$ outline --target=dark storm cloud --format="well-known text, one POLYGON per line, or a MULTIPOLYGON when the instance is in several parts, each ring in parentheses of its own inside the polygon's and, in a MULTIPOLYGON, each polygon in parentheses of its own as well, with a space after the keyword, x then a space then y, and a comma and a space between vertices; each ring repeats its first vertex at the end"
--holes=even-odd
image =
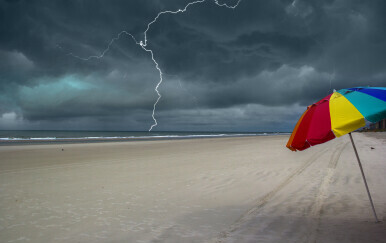
MULTIPOLYGON (((135 32, 136 27, 143 30, 145 21, 149 21, 150 17, 155 15, 157 10, 157 1, 143 1, 139 4, 132 1, 112 1, 108 3, 104 1, 81 2, 77 1, 27 1, 19 0, 1 4, 0 10, 2 18, 0 23, 1 33, 0 41, 2 49, 21 52, 43 72, 50 75, 54 75, 69 72, 92 72, 95 68, 95 63, 84 63, 80 68, 78 62, 72 60, 66 55, 70 52, 75 52, 81 55, 98 52, 107 45, 109 37, 114 36, 123 29, 135 32)), ((99 66, 98 68, 109 66, 109 62, 99 66)))
MULTIPOLYGON (((165 74, 160 90, 163 96, 158 106, 159 129, 182 129, 204 130, 216 128, 227 130, 262 130, 274 127, 289 131, 304 106, 325 96, 332 88, 336 89, 361 85, 386 86, 386 32, 385 25, 386 1, 316 0, 311 1, 261 0, 243 0, 235 10, 219 7, 211 0, 190 6, 187 12, 176 15, 163 14, 148 32, 148 47, 153 50, 156 59, 165 74), (239 116, 238 124, 232 119, 239 116), (270 113, 269 109, 274 109, 276 113, 270 113), (265 121, 256 117, 265 117, 265 121)), ((143 32, 159 11, 183 8, 189 1, 171 0, 123 1, 54 1, 0 1, 0 128, 6 128, 13 120, 18 128, 87 128, 90 123, 93 129, 145 129, 152 123, 151 110, 157 97, 154 88, 158 81, 159 75, 148 53, 142 50, 129 36, 125 35, 114 43, 102 59, 80 60, 68 53, 83 57, 100 55, 114 37, 123 30, 132 33, 137 40, 143 40, 143 32)), ((237 1, 218 1, 233 4, 237 1)))
POLYGON ((306 104, 324 96, 330 87, 329 80, 331 79, 333 89, 361 85, 385 86, 385 39, 384 28, 380 27, 384 17, 378 8, 384 9, 384 2, 367 4, 361 1, 249 1, 245 1, 231 14, 226 14, 223 10, 214 12, 210 6, 202 9, 191 9, 190 14, 196 11, 209 13, 198 21, 190 16, 170 16, 161 20, 159 24, 169 28, 161 33, 155 33, 152 44, 166 70, 181 75, 193 82, 202 82, 204 86, 213 90, 205 93, 204 99, 210 100, 206 104, 212 107, 220 107, 243 103, 255 103, 275 105, 289 104, 299 102, 306 104), (266 71, 276 73, 273 80, 265 78, 261 74, 266 71), (312 71, 303 82, 302 72, 308 69, 312 71), (214 89, 211 85, 212 81, 218 83, 214 89), (278 79, 278 75, 290 77, 278 79), (208 15, 215 19, 210 21, 208 15), (248 21, 244 20, 248 15, 248 21))

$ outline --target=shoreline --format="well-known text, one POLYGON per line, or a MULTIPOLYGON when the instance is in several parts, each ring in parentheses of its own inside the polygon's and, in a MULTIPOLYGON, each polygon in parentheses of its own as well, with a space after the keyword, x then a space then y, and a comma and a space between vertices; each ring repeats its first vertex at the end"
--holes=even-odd
MULTIPOLYGON (((100 143, 114 143, 127 142, 150 141, 159 141, 178 140, 201 139, 233 138, 254 137, 260 137, 283 136, 290 136, 292 133, 281 132, 283 133, 275 133, 270 133, 243 134, 227 135, 229 134, 216 135, 202 135, 180 136, 156 136, 142 137, 102 138, 64 138, 46 139, 42 138, 36 139, 0 139, 0 147, 3 146, 40 145, 45 145, 56 144, 60 145, 65 144, 77 144, 100 143)), ((356 132, 367 136, 385 140, 386 138, 386 132, 379 132, 367 131, 365 132, 356 132)))
POLYGON ((250 135, 246 134, 228 135, 204 135, 182 136, 174 136, 156 137, 152 136, 146 137, 119 138, 70 138, 40 139, 18 139, 0 140, 0 146, 26 145, 59 144, 74 144, 97 143, 124 142, 149 141, 181 140, 192 139, 199 139, 222 138, 230 138, 253 137, 257 137, 280 136, 289 136, 291 133, 263 133, 261 134, 256 134, 250 135))

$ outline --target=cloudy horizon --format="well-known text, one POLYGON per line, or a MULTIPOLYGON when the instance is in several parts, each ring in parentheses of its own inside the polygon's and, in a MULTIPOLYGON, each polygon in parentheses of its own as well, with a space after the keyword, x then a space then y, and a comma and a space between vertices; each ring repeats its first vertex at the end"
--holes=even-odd
MULTIPOLYGON (((147 33, 147 48, 152 50, 159 66, 164 74, 162 83, 159 88, 162 97, 157 105, 155 115, 158 124, 152 131, 291 131, 306 107, 337 89, 359 86, 386 86, 386 14, 386 2, 381 0, 367 1, 331 0, 293 1, 281 0, 265 1, 242 0, 235 9, 220 7, 212 0, 190 6, 186 12, 173 15, 168 13, 160 16, 147 33)), ((170 10, 174 11, 185 7, 192 0, 84 1, 52 1, 0 0, 0 122, 0 130, 17 129, 147 131, 154 122, 152 118, 153 106, 158 97, 155 88, 159 80, 159 74, 149 53, 145 51, 128 35, 123 35, 113 43, 102 58, 93 58, 85 61, 73 56, 86 58, 101 55, 113 38, 123 31, 131 33, 136 40, 143 40, 147 26, 161 11, 170 10)), ((233 6, 236 0, 219 1, 233 6)))

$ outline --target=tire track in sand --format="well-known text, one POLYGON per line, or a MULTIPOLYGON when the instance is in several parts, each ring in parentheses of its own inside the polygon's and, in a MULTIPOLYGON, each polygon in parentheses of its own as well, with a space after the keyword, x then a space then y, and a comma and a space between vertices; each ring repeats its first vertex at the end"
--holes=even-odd
POLYGON ((323 154, 329 149, 327 148, 314 154, 295 171, 291 174, 284 180, 272 190, 266 194, 261 198, 260 198, 255 202, 255 206, 244 214, 230 226, 228 230, 221 232, 218 236, 214 241, 215 242, 220 243, 228 237, 230 233, 234 232, 242 226, 242 224, 246 222, 258 213, 261 208, 270 200, 281 190, 287 185, 296 177, 298 176, 306 169, 312 164, 323 154))
POLYGON ((312 230, 311 229, 312 234, 309 237, 309 242, 316 242, 317 237, 319 229, 323 207, 324 202, 328 195, 328 189, 332 179, 335 173, 335 170, 339 161, 339 159, 343 151, 350 142, 346 142, 346 143, 338 147, 334 150, 332 154, 324 177, 320 185, 317 193, 315 198, 315 202, 312 207, 310 212, 310 216, 316 220, 312 230))

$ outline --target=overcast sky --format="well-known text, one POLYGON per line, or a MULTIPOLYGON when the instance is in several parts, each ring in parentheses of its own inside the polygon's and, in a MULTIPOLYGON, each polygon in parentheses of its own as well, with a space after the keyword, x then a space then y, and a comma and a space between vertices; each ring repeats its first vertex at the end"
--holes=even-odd
MULTIPOLYGON (((207 0, 202 3, 190 6, 185 13, 161 15, 147 33, 147 48, 153 50, 155 58, 164 74, 163 81, 159 88, 162 97, 157 106, 155 114, 158 124, 152 131, 172 130, 217 131, 291 131, 306 106, 321 99, 334 89, 362 86, 386 86, 386 1, 382 0, 242 0, 235 9, 217 6, 214 0, 207 0)), ((183 9, 191 0, 83 0, 0 0, 0 129, 31 129, 148 130, 153 123, 152 115, 153 105, 158 96, 154 89, 159 81, 159 74, 149 52, 144 51, 131 37, 125 34, 111 45, 110 50, 101 58, 92 58, 87 61, 81 60, 73 55, 85 58, 101 54, 112 40, 123 30, 132 34, 137 41, 143 40, 147 24, 153 20, 160 11, 183 9)), ((235 5, 235 0, 217 2, 235 5)))

